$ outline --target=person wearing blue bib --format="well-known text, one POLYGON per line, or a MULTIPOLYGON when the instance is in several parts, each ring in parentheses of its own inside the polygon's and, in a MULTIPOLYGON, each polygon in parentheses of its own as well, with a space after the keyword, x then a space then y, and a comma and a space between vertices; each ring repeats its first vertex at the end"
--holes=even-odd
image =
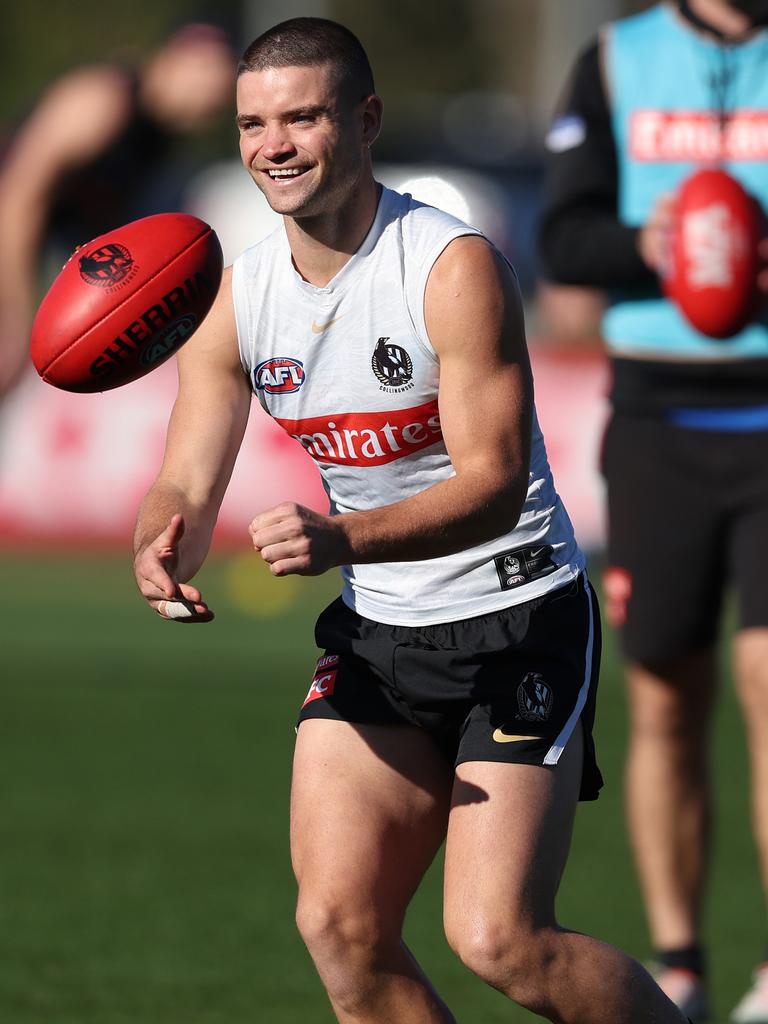
MULTIPOLYGON (((608 557, 604 583, 607 618, 620 629, 628 680, 631 729, 627 765, 628 820, 655 953, 657 981, 694 1022, 708 1019, 709 1005, 700 928, 711 819, 709 756, 717 671, 718 626, 724 596, 732 589, 738 602, 734 662, 750 747, 755 831, 763 876, 768 881, 768 587, 768 317, 764 308, 740 333, 722 341, 697 332, 663 293, 659 274, 668 256, 675 192, 686 177, 702 167, 721 166, 768 210, 768 2, 761 0, 685 0, 657 4, 637 15, 609 24, 579 57, 547 138, 549 164, 540 238, 544 272, 552 283, 598 289, 607 297, 602 329, 612 368, 611 415, 601 456, 608 501, 608 557)), ((752 986, 732 1013, 732 1024, 768 1024, 768 963, 755 969, 752 986)))

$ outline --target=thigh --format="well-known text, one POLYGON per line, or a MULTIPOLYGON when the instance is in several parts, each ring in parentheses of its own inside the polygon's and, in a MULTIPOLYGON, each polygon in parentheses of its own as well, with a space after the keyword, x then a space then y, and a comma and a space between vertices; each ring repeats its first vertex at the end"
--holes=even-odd
POLYGON ((445 889, 446 929, 452 935, 474 928, 479 932, 491 932, 500 943, 513 932, 551 925, 555 922, 554 901, 568 853, 579 792, 583 741, 582 730, 575 730, 558 765, 550 767, 486 762, 468 762, 458 767, 446 843, 445 889))
POLYGON ((366 908, 398 928, 409 901, 444 838, 453 772, 430 738, 418 728, 410 726, 355 725, 339 721, 316 719, 302 722, 298 730, 293 770, 291 804, 291 845, 293 865, 301 891, 331 907, 343 906, 366 908))
POLYGON ((615 416, 608 427, 603 452, 603 470, 607 487, 608 533, 608 565, 604 579, 607 621, 621 629, 625 655, 646 664, 686 654, 711 645, 716 631, 726 573, 724 544, 725 518, 720 506, 720 480, 705 434, 650 419, 615 416))
POLYGON ((597 764, 592 734, 601 650, 600 619, 596 598, 584 575, 530 605, 525 636, 499 650, 495 659, 484 659, 475 679, 474 705, 463 723, 456 762, 485 761, 535 765, 556 765, 574 730, 582 731, 585 744, 580 798, 595 799, 603 783, 597 764))

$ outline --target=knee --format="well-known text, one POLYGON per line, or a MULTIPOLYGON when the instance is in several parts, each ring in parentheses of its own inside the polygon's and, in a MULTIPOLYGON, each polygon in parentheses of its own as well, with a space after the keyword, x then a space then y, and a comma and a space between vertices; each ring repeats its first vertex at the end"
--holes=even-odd
POLYGON ((341 976, 359 979, 376 970, 377 965, 400 943, 400 922, 389 918, 385 910, 363 905, 352 898, 336 898, 331 894, 324 893, 311 897, 300 895, 296 915, 296 923, 300 934, 321 975, 330 974, 337 978, 341 976))
POLYGON ((296 914, 296 923, 301 936, 314 962, 324 986, 335 1005, 352 1014, 368 1004, 375 994, 378 976, 382 964, 387 962, 392 952, 399 944, 399 931, 388 929, 378 915, 366 908, 356 907, 354 900, 335 899, 325 894, 317 898, 300 897, 296 914))
POLYGON ((505 921, 486 922, 467 921, 457 927, 445 928, 449 944, 464 964, 485 983, 502 992, 515 1002, 534 1012, 540 1012, 548 1006, 549 976, 555 957, 553 946, 554 929, 536 929, 526 926, 516 926, 505 921))
POLYGON ((296 913, 296 922, 300 935, 313 957, 333 958, 338 957, 348 958, 351 951, 363 951, 376 945, 376 926, 367 914, 354 907, 353 903, 342 900, 335 900, 331 897, 319 898, 300 897, 296 913))

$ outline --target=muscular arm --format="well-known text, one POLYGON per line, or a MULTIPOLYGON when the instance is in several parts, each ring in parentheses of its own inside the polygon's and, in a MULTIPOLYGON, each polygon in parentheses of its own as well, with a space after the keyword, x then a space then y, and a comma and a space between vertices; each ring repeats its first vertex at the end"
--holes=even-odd
POLYGON ((381 508, 326 517, 296 507, 282 506, 256 517, 251 527, 254 544, 276 574, 321 572, 335 564, 420 559, 445 555, 502 535, 516 524, 527 492, 532 412, 532 385, 517 284, 507 264, 483 239, 469 236, 453 240, 437 261, 429 278, 425 299, 425 315, 430 338, 440 360, 439 404, 443 435, 456 475, 401 501, 381 508))
POLYGON ((124 74, 109 67, 95 67, 71 73, 57 82, 44 97, 15 137, 0 171, 0 395, 11 386, 26 363, 29 333, 36 297, 38 258, 57 183, 63 173, 84 164, 102 151, 121 128, 129 108, 129 86, 124 74))
POLYGON ((185 584, 199 569, 207 553, 220 504, 230 478, 246 426, 250 405, 250 387, 239 360, 231 292, 231 270, 226 270, 217 300, 200 329, 178 354, 179 390, 169 424, 164 460, 159 475, 141 505, 134 536, 134 567, 138 586, 153 608, 163 599, 183 597, 199 605, 199 591, 185 584))

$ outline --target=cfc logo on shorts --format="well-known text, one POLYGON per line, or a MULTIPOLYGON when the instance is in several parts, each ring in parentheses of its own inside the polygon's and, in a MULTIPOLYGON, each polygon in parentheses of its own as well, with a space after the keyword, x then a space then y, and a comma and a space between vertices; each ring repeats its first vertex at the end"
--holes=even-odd
POLYGON ((338 655, 325 655, 318 659, 311 686, 303 703, 302 708, 312 701, 330 696, 334 692, 339 659, 338 655))
POLYGON ((553 693, 540 674, 535 672, 528 672, 518 687, 517 696, 520 715, 525 721, 534 722, 544 722, 548 720, 553 706, 553 693))

